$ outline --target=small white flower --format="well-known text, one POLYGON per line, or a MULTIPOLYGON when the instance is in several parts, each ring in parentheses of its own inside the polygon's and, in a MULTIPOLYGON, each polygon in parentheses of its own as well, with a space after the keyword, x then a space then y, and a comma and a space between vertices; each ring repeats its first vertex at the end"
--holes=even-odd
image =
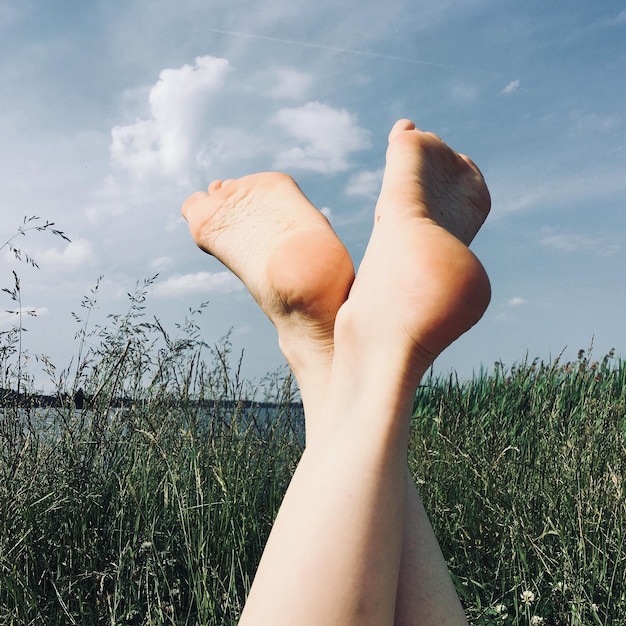
POLYGON ((598 612, 600 606, 595 603, 591 603, 593 604, 591 606, 594 612, 598 612))
POLYGON ((539 626, 544 623, 544 618, 536 615, 531 618, 531 625, 534 626, 539 626))
POLYGON ((145 541, 141 544, 140 549, 142 551, 146 551, 152 548, 153 543, 149 541, 145 541))
POLYGON ((495 606, 495 609, 496 613, 500 615, 508 612, 507 606, 503 604, 499 604, 495 606))
POLYGON ((520 598, 522 603, 526 605, 526 606, 530 606, 535 600, 535 595, 532 591, 528 590, 524 590, 521 594, 520 598))

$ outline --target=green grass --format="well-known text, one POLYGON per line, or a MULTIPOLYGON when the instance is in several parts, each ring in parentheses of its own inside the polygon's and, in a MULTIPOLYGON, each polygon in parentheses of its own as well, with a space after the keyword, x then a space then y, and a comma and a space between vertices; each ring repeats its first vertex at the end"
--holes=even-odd
POLYGON ((191 312, 172 337, 157 321, 147 321, 144 306, 149 280, 131 295, 127 313, 109 316, 106 324, 89 326, 89 317, 96 304, 97 286, 83 303, 77 335, 77 358, 69 368, 59 372, 47 359, 40 360, 57 390, 44 409, 36 404, 26 366, 34 361, 18 349, 19 329, 3 335, 0 349, 0 388, 19 390, 19 394, 5 392, 0 413, 0 625, 60 624, 232 624, 238 617, 278 505, 303 446, 300 416, 290 376, 273 374, 255 386, 241 379, 237 362, 233 368, 228 341, 212 349, 203 343, 195 319, 199 311, 191 312), (278 404, 278 413, 272 423, 260 418, 265 400, 278 404), (85 394, 83 410, 74 410, 74 397, 80 388, 85 394), (246 401, 250 397, 261 398, 256 404, 246 401))
MULTIPOLYGON (((89 323, 98 288, 84 301, 77 336, 77 360, 61 372, 45 359, 40 360, 57 389, 55 402, 46 408, 35 407, 27 368, 33 364, 17 345, 19 330, 0 337, 0 387, 20 392, 3 396, 0 417, 0 625, 236 624, 273 519, 302 450, 302 425, 291 377, 278 373, 254 385, 242 380, 227 341, 213 349, 203 344, 193 311, 172 336, 156 321, 147 321, 143 307, 148 282, 132 294, 128 311, 92 328, 89 323), (275 420, 262 419, 263 405, 246 402, 252 396, 277 405, 275 420), (74 410, 72 398, 80 387, 87 398, 82 411, 74 410)), ((471 621, 477 624, 626 624, 626 364, 609 355, 597 364, 581 353, 576 363, 522 363, 510 369, 500 365, 465 382, 453 378, 425 380, 417 396, 409 462, 471 621)))
POLYGON ((535 623, 556 624, 625 624, 626 616, 626 364, 609 355, 600 362, 589 362, 582 351, 576 363, 524 363, 506 371, 502 366, 462 384, 453 379, 428 382, 421 390, 416 401, 416 418, 411 449, 411 464, 430 515, 474 624, 510 623, 515 624, 535 623), (533 603, 521 601, 523 592, 532 592, 533 603))

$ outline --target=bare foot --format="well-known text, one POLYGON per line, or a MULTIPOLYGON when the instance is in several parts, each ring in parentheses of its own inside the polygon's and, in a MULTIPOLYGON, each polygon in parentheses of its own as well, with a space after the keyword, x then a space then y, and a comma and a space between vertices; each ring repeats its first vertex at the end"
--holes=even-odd
MULTIPOLYGON (((353 264, 347 251, 324 216, 311 204, 291 177, 278 173, 260 173, 233 180, 215 181, 208 187, 208 193, 200 192, 193 195, 184 203, 182 210, 195 243, 203 250, 217 258, 241 279, 267 316, 277 328, 281 349, 299 381, 304 381, 300 388, 304 400, 309 388, 326 386, 333 355, 333 332, 336 313, 346 298, 354 277, 353 264)), ((317 404, 316 394, 312 392, 313 396, 307 404, 317 404)))
POLYGON ((421 377, 439 353, 480 319, 490 300, 489 281, 482 266, 467 246, 482 224, 490 209, 490 197, 481 173, 469 159, 456 153, 435 135, 417 130, 412 122, 401 119, 390 132, 386 168, 380 197, 376 208, 373 232, 348 300, 339 312, 336 325, 336 349, 338 354, 343 336, 344 368, 350 363, 370 363, 369 369, 380 378, 381 373, 398 382, 412 396, 421 377))
MULTIPOLYGON (((469 157, 455 152, 434 134, 418 130, 413 122, 405 119, 397 121, 389 134, 388 164, 386 169, 383 190, 408 206, 413 206, 420 214, 433 220, 468 246, 471 242, 487 217, 491 204, 489 192, 481 173, 469 157)), ((387 202, 378 205, 377 209, 382 209, 387 202)))

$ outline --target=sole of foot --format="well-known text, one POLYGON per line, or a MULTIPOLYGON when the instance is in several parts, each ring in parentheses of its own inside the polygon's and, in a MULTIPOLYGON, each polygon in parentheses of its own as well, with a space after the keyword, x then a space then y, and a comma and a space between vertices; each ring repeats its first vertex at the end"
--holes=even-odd
POLYGON ((337 311, 346 298, 354 278, 354 269, 350 256, 325 217, 309 201, 292 178, 284 174, 271 172, 251 175, 242 178, 211 182, 207 191, 194 194, 183 204, 182 213, 188 223, 193 240, 204 251, 218 259, 240 278, 267 316, 277 328, 282 351, 295 372, 315 358, 332 360, 334 322, 337 311))
POLYGON ((482 175, 470 159, 455 152, 435 135, 418 130, 412 122, 401 119, 390 132, 386 166, 380 197, 376 207, 374 228, 362 263, 348 300, 339 313, 336 326, 336 347, 338 352, 343 335, 346 362, 369 363, 372 371, 386 362, 391 377, 399 379, 404 387, 413 390, 436 356, 481 318, 490 300, 490 284, 483 267, 467 246, 486 218, 490 208, 490 197, 482 175))

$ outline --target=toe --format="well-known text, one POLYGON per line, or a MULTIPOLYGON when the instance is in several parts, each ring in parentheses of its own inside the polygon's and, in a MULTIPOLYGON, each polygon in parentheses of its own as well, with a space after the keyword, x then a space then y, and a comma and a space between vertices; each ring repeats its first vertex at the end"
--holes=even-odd
POLYGON ((214 180, 209 184, 208 188, 208 192, 209 194, 213 193, 219 189, 220 189, 224 181, 220 180, 214 180))
POLYGON ((392 128, 389 137, 389 141, 399 134, 405 131, 411 130, 415 130, 416 128, 415 124, 411 120, 405 119, 401 119, 396 122, 392 128))
POLYGON ((189 214, 191 210, 197 203, 208 195, 206 192, 196 192, 189 196, 182 205, 181 212, 184 218, 187 219, 189 214))

